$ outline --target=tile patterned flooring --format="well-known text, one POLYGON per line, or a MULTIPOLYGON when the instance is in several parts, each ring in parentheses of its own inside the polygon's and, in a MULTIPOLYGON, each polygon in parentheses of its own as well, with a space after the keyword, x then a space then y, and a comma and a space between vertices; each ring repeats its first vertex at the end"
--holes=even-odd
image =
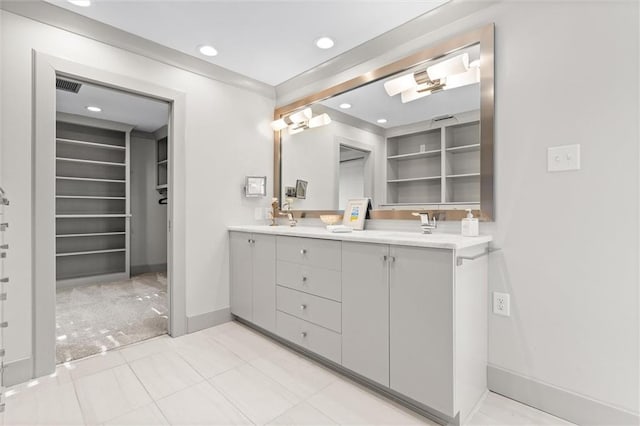
MULTIPOLYGON (((165 336, 103 353, 89 358, 60 365, 54 374, 7 389, 6 409, 1 418, 3 425, 231 425, 239 424, 300 425, 394 425, 435 424, 428 420, 397 405, 235 322, 225 324, 175 339, 165 336)), ((565 421, 495 394, 489 394, 471 420, 471 425, 569 425, 565 421)))

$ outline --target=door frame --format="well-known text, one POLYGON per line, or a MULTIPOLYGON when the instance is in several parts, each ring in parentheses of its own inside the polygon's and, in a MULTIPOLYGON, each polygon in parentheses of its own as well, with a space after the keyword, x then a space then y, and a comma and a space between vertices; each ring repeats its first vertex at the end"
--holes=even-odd
POLYGON ((186 279, 185 254, 185 107, 186 97, 184 93, 129 76, 114 73, 33 50, 32 54, 34 67, 32 149, 32 201, 33 205, 32 224, 32 334, 33 378, 55 372, 55 321, 56 295, 55 260, 55 147, 56 115, 56 93, 55 80, 57 76, 64 76, 165 101, 170 104, 170 114, 168 126, 169 143, 168 182, 168 211, 167 218, 168 236, 167 270, 169 302, 169 333, 173 338, 185 334, 187 324, 185 286, 186 279))

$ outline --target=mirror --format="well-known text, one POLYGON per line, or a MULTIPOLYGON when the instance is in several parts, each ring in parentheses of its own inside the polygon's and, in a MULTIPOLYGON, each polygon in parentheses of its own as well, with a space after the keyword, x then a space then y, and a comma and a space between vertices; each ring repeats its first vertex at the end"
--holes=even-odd
POLYGON ((276 163, 274 192, 302 217, 314 217, 322 212, 343 210, 349 199, 369 197, 373 207, 372 218, 409 219, 412 211, 437 211, 443 220, 463 218, 465 209, 473 209, 484 221, 493 218, 493 24, 462 35, 352 80, 277 110, 274 125, 280 129, 275 135, 276 163), (306 183, 305 198, 296 197, 296 185, 300 180, 306 183))

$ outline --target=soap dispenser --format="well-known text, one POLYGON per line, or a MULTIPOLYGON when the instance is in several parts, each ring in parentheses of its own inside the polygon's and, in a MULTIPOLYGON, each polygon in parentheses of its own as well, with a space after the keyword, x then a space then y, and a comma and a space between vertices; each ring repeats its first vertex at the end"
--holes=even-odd
POLYGON ((474 218, 471 209, 466 209, 467 213, 466 218, 463 218, 461 224, 461 232, 462 236, 469 237, 475 237, 479 235, 479 222, 478 218, 474 218))

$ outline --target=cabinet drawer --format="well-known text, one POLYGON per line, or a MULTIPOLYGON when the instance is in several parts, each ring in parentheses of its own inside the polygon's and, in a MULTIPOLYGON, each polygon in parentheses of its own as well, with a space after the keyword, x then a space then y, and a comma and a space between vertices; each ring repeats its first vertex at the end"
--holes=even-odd
POLYGON ((341 243, 338 241, 322 240, 318 239, 294 237, 277 236, 277 259, 305 265, 340 271, 341 267, 341 243))
POLYGON ((290 289, 285 287, 277 286, 277 293, 276 299, 277 309, 291 315, 337 332, 341 332, 341 304, 337 302, 302 292, 290 289))
POLYGON ((276 325, 278 335, 298 345, 308 349, 336 363, 341 363, 341 335, 337 333, 287 314, 282 312, 278 311, 276 325))
POLYGON ((339 271, 302 265, 284 261, 277 261, 277 284, 286 287, 323 297, 341 302, 341 275, 339 271))

